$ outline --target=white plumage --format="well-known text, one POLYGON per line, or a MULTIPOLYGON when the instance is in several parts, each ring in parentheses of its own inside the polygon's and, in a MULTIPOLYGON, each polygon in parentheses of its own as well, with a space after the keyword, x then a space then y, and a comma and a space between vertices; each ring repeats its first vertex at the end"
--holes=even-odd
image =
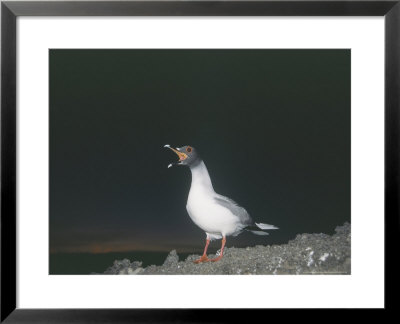
MULTIPOLYGON (((241 233, 244 229, 248 229, 256 235, 269 235, 262 230, 278 229, 275 226, 261 223, 254 223, 245 209, 229 198, 218 194, 214 190, 209 174, 204 162, 199 157, 195 149, 189 146, 174 149, 167 145, 166 146, 174 151, 180 158, 180 162, 174 164, 181 165, 186 165, 190 167, 192 179, 186 207, 188 213, 193 222, 205 232, 207 237, 206 246, 203 255, 196 263, 210 261, 219 261, 222 257, 226 240, 226 236, 235 236, 241 233), (211 240, 223 238, 220 256, 215 259, 209 260, 206 254, 208 245, 211 240), (252 230, 251 227, 262 229, 260 230, 252 230)), ((171 163, 168 167, 175 165, 171 163)))
POLYGON ((206 167, 203 161, 198 166, 191 168, 192 180, 186 207, 189 215, 195 224, 205 231, 209 239, 220 239, 225 236, 233 235, 242 230, 245 226, 237 216, 233 214, 230 210, 217 202, 216 197, 218 197, 214 190, 206 167))

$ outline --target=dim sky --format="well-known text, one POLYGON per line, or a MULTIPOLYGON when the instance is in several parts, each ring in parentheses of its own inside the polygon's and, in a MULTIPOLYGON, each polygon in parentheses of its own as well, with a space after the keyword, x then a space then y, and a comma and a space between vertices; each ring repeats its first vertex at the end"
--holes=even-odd
POLYGON ((246 233, 226 241, 228 246, 245 246, 284 243, 299 233, 310 232, 332 233, 335 227, 350 219, 350 50, 50 50, 50 252, 168 251, 174 249, 182 251, 202 250, 206 235, 190 220, 185 208, 191 179, 189 170, 182 167, 167 169, 168 164, 177 160, 175 153, 163 148, 164 143, 174 146, 192 145, 199 151, 207 166, 216 192, 230 197, 246 208, 255 221, 277 225, 280 229, 262 237, 246 233))

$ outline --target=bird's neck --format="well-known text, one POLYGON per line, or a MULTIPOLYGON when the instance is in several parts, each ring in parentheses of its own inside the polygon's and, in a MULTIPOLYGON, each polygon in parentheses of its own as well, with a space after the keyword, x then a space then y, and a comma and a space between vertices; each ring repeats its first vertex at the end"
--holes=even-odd
POLYGON ((214 191, 210 177, 206 166, 204 162, 203 161, 202 161, 195 166, 191 167, 190 168, 192 176, 191 190, 195 189, 196 190, 200 190, 204 191, 215 192, 214 191))

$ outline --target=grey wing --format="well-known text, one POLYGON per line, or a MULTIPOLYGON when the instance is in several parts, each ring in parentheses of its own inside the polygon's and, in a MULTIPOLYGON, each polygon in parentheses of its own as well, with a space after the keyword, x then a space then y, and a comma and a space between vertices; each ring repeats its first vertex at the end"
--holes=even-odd
POLYGON ((235 201, 227 197, 217 194, 214 198, 217 203, 226 208, 230 210, 233 214, 239 218, 241 224, 249 226, 254 224, 250 216, 246 210, 242 207, 238 205, 235 201))

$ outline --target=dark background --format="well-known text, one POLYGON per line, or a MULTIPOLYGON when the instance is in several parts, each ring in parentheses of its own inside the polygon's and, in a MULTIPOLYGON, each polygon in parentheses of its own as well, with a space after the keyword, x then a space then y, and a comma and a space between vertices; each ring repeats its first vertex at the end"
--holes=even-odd
MULTIPOLYGON (((168 164, 177 160, 175 153, 163 148, 164 143, 174 146, 192 145, 199 151, 207 166, 216 192, 230 197, 246 208, 255 221, 277 225, 279 230, 271 231, 269 236, 260 236, 244 233, 235 238, 228 237, 227 246, 241 247, 262 244, 282 244, 304 232, 333 233, 335 227, 350 219, 350 50, 50 50, 50 273, 84 273, 104 271, 114 258, 139 257, 147 264, 161 262, 171 249, 184 253, 202 252, 205 235, 190 219, 185 208, 190 182, 190 170, 182 167, 167 169, 168 164)), ((218 250, 220 242, 210 245, 210 252, 218 250)))

